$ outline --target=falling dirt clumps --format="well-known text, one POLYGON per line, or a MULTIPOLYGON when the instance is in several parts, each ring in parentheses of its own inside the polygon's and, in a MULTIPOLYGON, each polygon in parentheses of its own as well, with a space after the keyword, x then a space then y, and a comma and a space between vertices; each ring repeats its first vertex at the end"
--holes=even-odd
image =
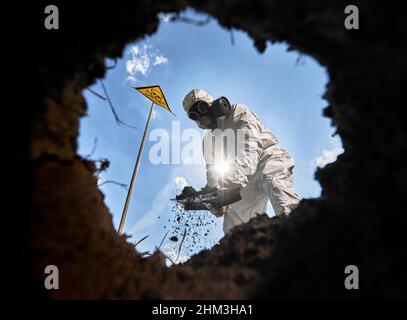
POLYGON ((185 260, 195 254, 201 251, 212 247, 215 243, 214 237, 210 236, 213 234, 213 227, 215 223, 215 217, 209 211, 192 211, 184 210, 183 204, 181 202, 174 200, 171 205, 171 212, 172 216, 169 220, 170 240, 175 243, 166 245, 169 251, 175 252, 185 260))

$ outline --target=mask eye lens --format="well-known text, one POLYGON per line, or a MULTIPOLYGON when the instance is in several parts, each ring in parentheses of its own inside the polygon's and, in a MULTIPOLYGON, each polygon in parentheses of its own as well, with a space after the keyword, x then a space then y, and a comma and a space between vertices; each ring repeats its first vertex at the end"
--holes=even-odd
POLYGON ((209 110, 209 104, 204 101, 200 101, 197 105, 197 108, 198 112, 202 113, 203 114, 207 113, 209 110))
POLYGON ((200 118, 199 117, 198 113, 191 111, 193 112, 189 112, 188 115, 188 116, 191 120, 196 121, 200 118))

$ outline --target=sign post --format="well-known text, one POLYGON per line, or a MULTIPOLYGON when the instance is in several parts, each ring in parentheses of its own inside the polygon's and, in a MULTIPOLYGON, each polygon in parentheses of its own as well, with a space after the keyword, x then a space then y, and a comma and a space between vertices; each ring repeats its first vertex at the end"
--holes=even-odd
POLYGON ((125 221, 132 193, 138 170, 146 138, 150 121, 153 113, 154 103, 164 108, 172 113, 172 112, 159 85, 154 86, 142 87, 133 87, 144 95, 152 101, 152 102, 147 120, 142 139, 139 149, 129 188, 127 195, 120 222, 118 230, 119 235, 122 235, 125 221))

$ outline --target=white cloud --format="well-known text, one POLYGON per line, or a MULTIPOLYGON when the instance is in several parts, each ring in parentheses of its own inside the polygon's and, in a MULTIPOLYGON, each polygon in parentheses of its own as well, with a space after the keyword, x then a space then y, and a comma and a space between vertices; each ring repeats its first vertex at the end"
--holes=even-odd
POLYGON ((128 73, 127 81, 137 82, 135 75, 140 74, 146 76, 150 70, 152 66, 156 66, 168 63, 168 58, 160 54, 158 50, 153 50, 151 45, 145 44, 142 46, 134 45, 129 49, 128 54, 130 55, 130 59, 126 61, 126 70, 128 73))
POLYGON ((325 167, 328 164, 333 162, 338 158, 336 157, 344 152, 344 150, 342 147, 338 147, 333 149, 327 150, 329 149, 325 149, 322 151, 322 155, 316 158, 315 161, 316 166, 320 167, 321 168, 325 167))
POLYGON ((138 55, 140 51, 139 47, 136 45, 134 45, 134 46, 129 49, 131 50, 129 50, 131 54, 136 55, 138 55))
POLYGON ((153 63, 154 67, 155 65, 166 64, 168 61, 169 60, 165 57, 161 55, 159 55, 155 57, 155 61, 153 63))
POLYGON ((133 76, 129 75, 131 76, 128 76, 126 80, 130 82, 137 82, 137 79, 133 76))
POLYGON ((142 75, 146 75, 150 66, 150 58, 148 52, 148 48, 150 47, 146 45, 145 44, 141 50, 136 44, 135 46, 131 47, 129 51, 131 55, 131 59, 126 62, 126 69, 128 73, 133 76, 137 73, 141 73, 142 75))
POLYGON ((189 185, 185 178, 181 176, 179 176, 175 178, 174 181, 175 184, 177 189, 179 190, 183 190, 183 188, 189 185))
POLYGON ((159 15, 159 19, 163 22, 167 23, 171 21, 171 16, 172 18, 173 14, 169 14, 161 13, 159 15))

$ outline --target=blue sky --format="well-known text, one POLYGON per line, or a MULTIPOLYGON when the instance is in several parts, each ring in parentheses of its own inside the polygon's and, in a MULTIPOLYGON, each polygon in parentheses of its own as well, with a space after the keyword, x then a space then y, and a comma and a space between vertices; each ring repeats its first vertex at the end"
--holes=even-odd
MULTIPOLYGON (((334 160, 343 149, 339 138, 332 138, 333 129, 328 119, 322 117, 322 110, 327 104, 322 98, 328 78, 326 70, 310 57, 302 57, 298 63, 299 52, 286 52, 286 44, 269 44, 263 54, 257 53, 252 41, 245 33, 234 30, 234 44, 232 45, 229 31, 221 28, 215 20, 201 27, 181 22, 169 22, 166 15, 162 15, 157 33, 138 42, 129 44, 114 69, 109 70, 103 81, 120 119, 129 124, 137 126, 138 130, 117 125, 107 103, 88 91, 84 92, 88 105, 88 115, 81 120, 79 143, 79 155, 87 155, 92 150, 94 139, 98 140, 97 147, 91 159, 108 158, 111 163, 109 169, 100 175, 100 181, 113 180, 128 184, 131 176, 150 104, 147 99, 130 87, 154 84, 160 84, 172 109, 176 116, 156 106, 149 133, 161 128, 170 132, 169 143, 172 144, 171 131, 174 121, 179 121, 181 132, 197 125, 188 119, 181 105, 184 95, 193 88, 202 88, 214 97, 225 96, 233 103, 243 103, 257 114, 278 139, 280 143, 295 159, 294 182, 300 197, 309 198, 320 196, 320 186, 314 179, 315 168, 334 160)), ((171 227, 174 216, 171 210, 171 200, 186 182, 197 188, 205 186, 205 172, 203 164, 152 164, 148 154, 156 142, 149 139, 146 143, 125 226, 125 233, 131 235, 130 241, 134 242, 145 236, 150 236, 136 248, 140 251, 151 251, 159 244, 164 235, 171 227)), ((116 184, 105 184, 100 187, 105 196, 105 201, 113 216, 113 224, 118 227, 127 191, 116 184)), ((198 233, 199 242, 194 251, 212 246, 223 236, 221 219, 216 219, 207 236, 198 233)), ((168 255, 172 255, 180 243, 166 240, 162 248, 168 255)), ((189 10, 182 14, 195 19, 203 19, 207 17, 189 10)), ((99 82, 91 88, 102 95, 103 90, 99 82)), ((210 213, 200 212, 207 219, 213 219, 210 213)), ((181 260, 186 258, 189 252, 181 252, 181 260)), ((269 204, 268 215, 273 216, 273 210, 269 204)), ((182 142, 181 147, 188 143, 182 142)))

